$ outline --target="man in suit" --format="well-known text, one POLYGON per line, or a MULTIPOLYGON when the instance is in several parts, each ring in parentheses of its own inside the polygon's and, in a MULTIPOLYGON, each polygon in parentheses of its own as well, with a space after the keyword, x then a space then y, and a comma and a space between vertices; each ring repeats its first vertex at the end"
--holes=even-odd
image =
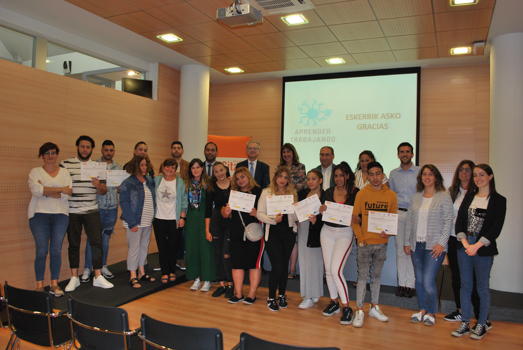
POLYGON ((255 180, 262 189, 266 187, 270 184, 269 167, 267 164, 258 160, 259 153, 261 148, 260 143, 254 141, 250 141, 247 145, 247 155, 248 159, 238 163, 236 167, 244 167, 248 168, 251 174, 255 180))
POLYGON ((320 165, 316 169, 322 172, 323 178, 323 189, 326 190, 330 187, 334 186, 334 170, 335 164, 333 163, 334 157, 334 149, 330 146, 323 146, 320 150, 320 165))
POLYGON ((210 141, 205 145, 204 150, 205 161, 204 164, 204 170, 206 174, 210 177, 212 176, 212 168, 216 160, 218 149, 217 145, 214 142, 210 141))
POLYGON ((182 158, 184 152, 183 145, 181 141, 176 140, 171 143, 171 155, 173 159, 175 159, 178 164, 177 168, 177 172, 184 181, 187 181, 188 177, 188 171, 189 171, 188 167, 189 163, 185 160, 182 158))

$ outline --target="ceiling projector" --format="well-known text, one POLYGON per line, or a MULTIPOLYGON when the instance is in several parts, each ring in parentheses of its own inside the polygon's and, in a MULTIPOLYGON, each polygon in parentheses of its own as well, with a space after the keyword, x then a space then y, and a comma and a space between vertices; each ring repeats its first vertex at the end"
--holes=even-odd
POLYGON ((263 22, 263 17, 262 12, 254 7, 247 3, 243 4, 239 0, 235 0, 229 7, 223 8, 218 8, 216 17, 217 21, 222 23, 230 27, 247 26, 258 24, 263 22))

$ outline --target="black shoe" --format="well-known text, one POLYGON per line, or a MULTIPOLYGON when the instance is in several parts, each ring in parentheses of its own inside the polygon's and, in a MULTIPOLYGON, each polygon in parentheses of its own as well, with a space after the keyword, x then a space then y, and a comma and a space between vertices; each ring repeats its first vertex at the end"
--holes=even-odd
POLYGON ((411 297, 415 296, 415 289, 413 288, 406 288, 406 291, 404 296, 408 298, 413 298, 411 297))
POLYGON ((268 299, 267 300, 267 306, 270 311, 279 311, 279 309, 280 309, 277 301, 275 300, 277 299, 270 298, 268 299))
POLYGON ((460 327, 456 330, 451 333, 452 336, 456 337, 460 337, 466 334, 470 333, 471 329, 470 331, 469 323, 467 322, 461 322, 460 327))
POLYGON ((232 285, 229 285, 225 287, 226 289, 224 294, 225 298, 229 299, 233 297, 234 295, 234 290, 232 285))
POLYGON ((251 305, 255 303, 256 299, 257 298, 253 298, 247 297, 248 298, 244 298, 243 303, 246 304, 251 305))
POLYGON ((349 307, 343 307, 342 311, 342 315, 340 319, 340 324, 345 325, 349 325, 352 323, 353 315, 353 310, 349 307))
POLYGON ((396 289, 395 294, 396 296, 401 297, 405 296, 405 287, 398 286, 396 289))
POLYGON ((244 300, 244 299, 243 295, 242 297, 237 297, 234 295, 230 298, 229 298, 228 302, 232 304, 234 304, 240 302, 244 300))
POLYGON ((462 320, 462 314, 457 310, 445 316, 443 319, 450 322, 461 322, 462 320))
POLYGON ((212 297, 219 297, 224 294, 225 294, 226 290, 226 287, 222 286, 218 287, 212 294, 212 297))
POLYGON ((487 320, 485 325, 484 325, 487 331, 490 331, 493 327, 492 323, 488 320, 487 320))
POLYGON ((470 338, 472 339, 479 340, 483 338, 487 332, 486 326, 485 325, 477 324, 471 332, 470 338))
POLYGON ((323 315, 327 316, 331 316, 341 311, 338 303, 333 301, 331 301, 329 305, 323 310, 323 315))
POLYGON ((279 295, 278 300, 279 307, 283 309, 288 307, 288 304, 287 299, 285 295, 279 295))

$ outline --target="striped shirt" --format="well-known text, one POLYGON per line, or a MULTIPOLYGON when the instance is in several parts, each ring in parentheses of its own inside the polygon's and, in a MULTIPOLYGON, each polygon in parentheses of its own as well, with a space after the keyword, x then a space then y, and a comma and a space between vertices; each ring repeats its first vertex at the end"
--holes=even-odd
MULTIPOLYGON (((81 180, 81 161, 76 157, 63 160, 60 164, 60 166, 68 170, 72 180, 72 196, 69 197, 69 213, 80 214, 86 214, 90 212, 98 210, 98 205, 96 196, 97 190, 90 180, 81 180)), ((87 161, 91 163, 91 160, 87 161)))

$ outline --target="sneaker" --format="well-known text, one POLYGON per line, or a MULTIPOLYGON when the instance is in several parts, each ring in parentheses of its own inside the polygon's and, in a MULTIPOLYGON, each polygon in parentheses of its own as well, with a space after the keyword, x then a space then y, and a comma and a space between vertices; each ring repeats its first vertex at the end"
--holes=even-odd
POLYGON ((353 310, 349 307, 343 307, 342 310, 342 315, 340 319, 340 324, 345 325, 350 325, 352 322, 353 314, 353 310))
POLYGON ((220 286, 212 293, 212 297, 219 297, 224 294, 225 294, 226 290, 226 287, 224 286, 220 286))
POLYGON ((435 317, 431 315, 427 314, 426 313, 423 317, 423 321, 424 325, 428 326, 432 326, 435 325, 435 317))
POLYGON ((229 298, 228 302, 232 304, 235 304, 244 300, 244 299, 243 295, 242 297, 237 297, 234 295, 230 298, 229 298))
POLYGON ((279 311, 280 308, 276 299, 270 298, 268 299, 267 300, 267 306, 270 311, 279 311))
POLYGON ((89 268, 85 268, 82 275, 80 276, 80 280, 82 283, 86 283, 90 281, 91 277, 91 270, 89 268))
POLYGON ((352 324, 353 327, 360 328, 363 326, 364 320, 364 311, 360 309, 356 311, 355 314, 352 324))
POLYGON ((410 321, 414 323, 418 323, 422 322, 423 318, 424 318, 424 314, 420 311, 420 312, 415 313, 411 315, 410 321))
POLYGON ((340 312, 340 308, 338 303, 334 301, 331 300, 330 304, 323 310, 323 315, 326 316, 331 316, 335 314, 340 312))
POLYGON ((462 320, 462 314, 457 310, 453 312, 448 314, 443 318, 445 321, 454 322, 461 322, 462 320))
POLYGON ((460 327, 451 333, 452 336, 456 337, 460 337, 468 333, 470 333, 470 329, 469 324, 468 322, 461 322, 460 327))
POLYGON ((248 297, 243 299, 243 303, 246 304, 251 305, 255 303, 256 299, 256 298, 257 297, 253 298, 248 297))
POLYGON ((200 279, 198 278, 196 278, 190 288, 191 291, 197 291, 200 287, 200 279))
POLYGON ((178 260, 176 264, 176 267, 182 271, 186 271, 186 265, 184 260, 182 259, 183 260, 178 260))
POLYGON ((278 299, 278 303, 280 308, 284 309, 288 307, 288 304, 287 299, 285 295, 279 295, 278 299))
POLYGON ((304 298, 302 302, 300 303, 298 307, 301 309, 305 309, 313 307, 314 305, 313 299, 309 298, 304 298))
POLYGON ((484 325, 487 331, 490 331, 493 327, 492 323, 488 320, 487 320, 485 325, 484 325))
POLYGON ((103 266, 101 270, 102 275, 107 279, 112 279, 114 278, 114 274, 109 270, 107 266, 103 266))
POLYGON ((487 332, 485 325, 477 324, 471 332, 470 338, 472 339, 479 340, 483 338, 487 332))
POLYGON ((203 285, 200 290, 202 292, 208 292, 210 290, 211 286, 211 285, 210 281, 204 281, 203 285))
POLYGON ((321 299, 318 297, 314 297, 316 298, 312 298, 313 303, 319 303, 317 302, 321 299))
POLYGON ((56 297, 60 297, 64 295, 64 291, 57 285, 55 286, 50 286, 50 288, 49 293, 55 296, 56 297))
POLYGON ((107 281, 103 275, 99 275, 98 277, 94 277, 93 280, 93 286, 95 287, 99 287, 105 289, 109 289, 114 287, 114 286, 111 282, 107 281))
POLYGON ((232 285, 229 285, 224 288, 226 289, 224 294, 225 298, 229 299, 233 297, 234 295, 234 290, 232 285))
POLYGON ((73 292, 76 288, 80 286, 80 279, 76 276, 72 276, 69 281, 66 287, 65 288, 65 292, 73 292))
POLYGON ((389 318, 384 314, 378 305, 376 305, 372 307, 369 312, 369 316, 377 319, 382 322, 388 322, 389 318))

